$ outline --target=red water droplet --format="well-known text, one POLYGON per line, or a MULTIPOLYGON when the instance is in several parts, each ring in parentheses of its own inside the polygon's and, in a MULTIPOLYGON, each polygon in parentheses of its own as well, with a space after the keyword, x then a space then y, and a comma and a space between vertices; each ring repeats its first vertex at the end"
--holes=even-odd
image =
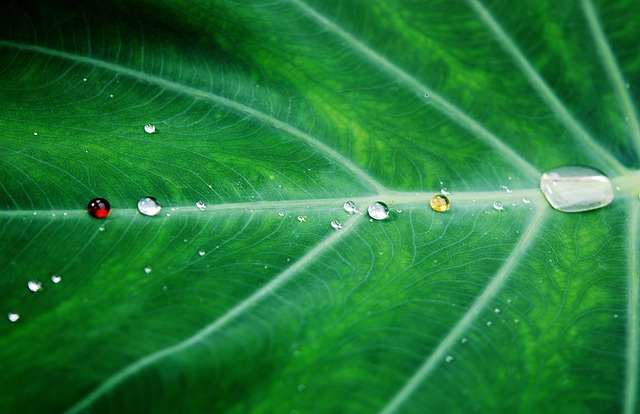
POLYGON ((90 215, 96 218, 102 219, 106 217, 110 212, 110 203, 106 199, 100 198, 95 198, 90 201, 87 207, 87 209, 90 215))

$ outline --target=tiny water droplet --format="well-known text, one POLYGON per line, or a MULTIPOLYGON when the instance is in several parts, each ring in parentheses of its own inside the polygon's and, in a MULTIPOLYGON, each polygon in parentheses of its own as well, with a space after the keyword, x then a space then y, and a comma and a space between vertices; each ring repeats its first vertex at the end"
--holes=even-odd
POLYGON ((383 220, 389 217, 389 210, 386 204, 382 202, 375 202, 368 207, 368 213, 371 218, 377 220, 383 220))
POLYGON ((161 211, 161 207, 159 203, 156 198, 148 196, 149 197, 144 197, 140 199, 137 206, 139 211, 143 214, 147 216, 155 216, 161 211))
POLYGON ((9 321, 12 322, 17 322, 20 317, 21 316, 17 313, 11 312, 7 315, 9 321))
POLYGON ((461 341, 462 344, 464 344, 468 342, 467 338, 462 338, 461 341))
POLYGON ((62 277, 59 275, 56 274, 51 276, 51 281, 55 284, 57 284, 61 282, 62 281, 62 277))
POLYGON ((611 203, 614 197, 613 189, 610 180, 601 172, 591 167, 575 166, 563 166, 543 173, 540 180, 540 188, 550 205, 557 210, 565 212, 576 212, 587 211, 603 207, 611 203))
POLYGON ((198 253, 198 255, 202 257, 203 256, 207 253, 203 250, 200 250, 198 253))
POLYGON ((156 129, 155 125, 151 124, 146 124, 144 127, 144 131, 149 134, 151 134, 155 133, 156 129))
POLYGON ((398 214, 402 213, 402 210, 400 209, 396 209, 396 211, 398 214))
POLYGON ((614 318, 618 318, 620 316, 618 314, 614 314, 613 316, 614 318))
POLYGON ((304 391, 306 388, 307 387, 303 384, 300 384, 297 386, 297 390, 300 392, 304 391))
POLYGON ((519 323, 519 319, 514 319, 514 323, 519 323))
POLYGON ((285 215, 285 214, 281 212, 279 213, 278 214, 279 217, 284 217, 285 215))
POLYGON ((507 186, 505 185, 500 185, 500 188, 504 189, 507 193, 511 193, 514 191, 512 190, 507 186))
POLYGON ((486 325, 490 327, 491 325, 492 327, 492 322, 491 321, 487 321, 486 325))
POLYGON ((494 310, 494 314, 495 312, 496 314, 501 312, 501 311, 499 308, 495 308, 494 310))
POLYGON ((38 135, 38 132, 33 132, 33 135, 36 136, 38 135))
POLYGON ((440 191, 442 195, 446 195, 444 196, 450 195, 450 194, 449 190, 445 187, 442 187, 440 191))
POLYGON ((502 203, 503 202, 497 201, 493 203, 493 208, 498 211, 500 211, 504 210, 504 207, 502 203))
POLYGON ((37 292, 41 290, 42 288, 42 283, 36 280, 32 280, 28 282, 28 289, 33 292, 37 292))
POLYGON ((447 211, 450 207, 450 202, 448 198, 444 195, 434 195, 430 201, 430 205, 433 210, 437 212, 443 212, 447 211))
POLYGON ((532 202, 529 199, 525 198, 523 198, 522 201, 524 204, 529 204, 532 202))
POLYGON ((97 229, 101 232, 104 232, 105 231, 105 227, 101 226, 97 229))
POLYGON ((147 275, 148 274, 152 272, 152 268, 150 266, 146 266, 144 269, 144 271, 147 275))
POLYGON ((110 203, 106 199, 102 198, 93 198, 87 206, 87 210, 90 215, 96 218, 101 219, 105 218, 110 212, 110 203))
POLYGON ((342 227, 342 226, 339 220, 332 220, 330 224, 332 228, 337 229, 341 229, 342 227))
POLYGON ((86 82, 87 80, 87 78, 83 78, 83 81, 86 82))
POLYGON ((358 211, 356 205, 353 201, 348 201, 346 202, 345 202, 343 207, 345 211, 349 213, 349 214, 353 214, 357 212, 358 211))
POLYGON ((196 207, 202 211, 206 209, 206 207, 205 203, 201 201, 197 201, 196 203, 196 207))
POLYGON ((453 357, 451 355, 447 355, 445 358, 445 361, 448 363, 452 361, 453 361, 453 357))
POLYGON ((306 220, 307 219, 303 216, 298 216, 297 219, 299 222, 305 222, 306 220))

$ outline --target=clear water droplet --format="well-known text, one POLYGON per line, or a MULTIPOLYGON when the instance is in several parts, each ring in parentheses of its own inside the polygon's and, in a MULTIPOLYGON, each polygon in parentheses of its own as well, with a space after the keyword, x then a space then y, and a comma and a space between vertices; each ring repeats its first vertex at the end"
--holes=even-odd
POLYGON ((199 256, 201 257, 205 255, 207 253, 203 250, 200 250, 198 253, 199 256))
POLYGON ((7 315, 9 321, 12 322, 17 322, 20 317, 19 313, 11 312, 7 315))
POLYGON ((358 211, 356 205, 353 201, 348 201, 346 202, 345 202, 343 207, 345 211, 349 213, 349 214, 353 214, 357 212, 358 211))
POLYGON ((495 312, 496 314, 501 312, 501 311, 499 308, 495 308, 494 310, 494 314, 495 312))
POLYGON ((62 281, 62 277, 59 275, 56 274, 51 276, 51 281, 55 284, 57 284, 61 282, 62 281))
POLYGON ((144 271, 147 275, 148 274, 152 272, 152 268, 150 266, 146 266, 144 269, 144 271))
POLYGON ((449 190, 445 187, 443 187, 443 189, 442 187, 440 191, 441 193, 441 194, 445 196, 450 195, 450 194, 449 190))
POLYGON ((461 341, 462 344, 464 344, 468 342, 467 338, 462 338, 461 341))
POLYGON ((500 211, 504 210, 504 207, 502 203, 503 202, 497 201, 493 203, 493 208, 498 211, 500 211))
POLYGON ((105 231, 105 227, 101 226, 97 229, 101 232, 104 232, 105 231))
POLYGON ((545 197, 551 206, 557 210, 565 212, 576 212, 587 211, 603 207, 611 203, 614 197, 613 189, 610 181, 603 173, 591 167, 575 166, 564 166, 553 169, 542 174, 540 181, 540 187, 545 197))
POLYGON ((42 283, 36 280, 32 280, 28 282, 28 289, 33 292, 37 292, 41 290, 42 288, 42 283))
POLYGON ((396 209, 396 213, 400 214, 401 212, 402 214, 402 210, 400 209, 396 209))
POLYGON ((33 135, 36 136, 38 135, 38 132, 33 132, 33 135))
POLYGON ((151 134, 155 133, 156 129, 155 125, 151 124, 146 124, 144 127, 144 131, 149 134, 151 134))
POLYGON ((305 222, 306 220, 307 219, 303 216, 298 216, 297 219, 299 222, 305 222))
POLYGON ((330 224, 332 228, 337 229, 341 229, 342 227, 342 226, 339 220, 332 220, 330 224))
POLYGON ((201 211, 206 209, 206 207, 205 203, 201 201, 197 201, 196 203, 196 207, 201 210, 201 211))
POLYGON ((448 363, 452 361, 453 361, 453 357, 451 355, 447 355, 445 358, 445 361, 448 363))
POLYGON ((529 199, 525 198, 523 198, 522 201, 524 204, 529 204, 532 202, 529 199))
POLYGON ((278 214, 279 217, 284 217, 285 215, 285 214, 281 212, 279 213, 278 214))
POLYGON ((150 197, 145 197, 140 199, 137 206, 139 211, 143 214, 147 216, 155 216, 161 211, 161 207, 159 203, 156 198, 148 196, 150 197))
POLYGON ((371 218, 377 220, 383 220, 388 218, 390 213, 388 208, 386 204, 382 202, 375 202, 368 207, 368 213, 371 218))
POLYGON ((492 327, 492 322, 491 321, 487 321, 486 325, 490 327, 491 325, 492 327))
POLYGON ((450 202, 448 198, 444 195, 435 195, 430 201, 430 205, 433 210, 437 212, 443 212, 447 211, 450 207, 450 202))

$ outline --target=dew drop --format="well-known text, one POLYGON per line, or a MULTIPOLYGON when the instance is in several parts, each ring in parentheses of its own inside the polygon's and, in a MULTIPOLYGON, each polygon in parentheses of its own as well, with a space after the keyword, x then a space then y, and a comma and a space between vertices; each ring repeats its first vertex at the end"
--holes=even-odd
POLYGON ((12 322, 16 322, 19 320, 20 316, 18 313, 10 312, 7 316, 9 321, 12 322))
POLYGON ((297 219, 299 222, 305 222, 306 220, 307 219, 303 216, 298 216, 297 219))
POLYGON ((147 216, 155 216, 161 211, 161 207, 159 203, 156 198, 148 196, 140 199, 137 206, 139 211, 143 214, 147 216))
POLYGON ((603 173, 593 168, 580 166, 563 166, 543 173, 540 180, 540 187, 545 197, 552 207, 562 212, 576 212, 587 211, 603 207, 611 203, 614 197, 613 189, 610 181, 603 173))
POLYGON ((200 250, 198 253, 199 256, 202 257, 207 253, 203 250, 200 250))
POLYGON ((62 281, 62 277, 59 275, 56 274, 51 276, 51 281, 55 284, 57 284, 61 282, 62 281))
POLYGON ((152 272, 152 268, 150 266, 146 266, 144 269, 144 271, 147 275, 148 274, 152 272))
POLYGON ((486 325, 489 327, 492 326, 492 322, 491 321, 487 321, 486 325))
POLYGON ((345 202, 343 207, 345 211, 349 213, 349 214, 353 214, 357 212, 358 211, 356 205, 353 201, 348 201, 346 202, 345 202))
POLYGON ((529 204, 532 202, 529 199, 525 198, 523 198, 522 201, 524 204, 529 204))
POLYGON ((341 229, 342 227, 342 226, 339 220, 332 220, 330 224, 332 228, 337 229, 341 229))
POLYGON ((500 211, 504 210, 504 207, 502 203, 503 202, 497 201, 493 203, 493 208, 498 211, 500 211))
POLYGON ((41 290, 42 288, 42 283, 36 280, 32 280, 28 282, 28 289, 33 292, 37 292, 41 290))
POLYGON ((435 195, 430 201, 430 205, 433 210, 437 212, 443 212, 447 211, 450 207, 450 202, 448 198, 444 195, 435 195))
POLYGON ((498 314, 499 313, 502 311, 498 308, 495 308, 494 311, 494 313, 498 314))
POLYGON ((284 217, 285 215, 285 214, 281 212, 279 213, 278 214, 279 217, 284 217))
POLYGON ((96 218, 101 219, 105 218, 110 212, 110 203, 106 199, 102 198, 93 198, 87 206, 88 213, 92 216, 96 218))
POLYGON ((202 211, 206 209, 206 207, 205 203, 201 201, 197 201, 196 203, 196 207, 202 211))
POLYGON ((38 135, 38 132, 33 132, 33 135, 36 136, 38 135))
POLYGON ((101 226, 97 229, 101 232, 104 232, 105 231, 105 227, 101 226))
POLYGON ((462 338, 461 341, 462 344, 464 344, 468 342, 467 338, 462 338))
POLYGON ((382 202, 375 202, 368 207, 368 213, 371 218, 377 220, 383 220, 389 217, 389 210, 386 204, 382 202))
POLYGON ((443 187, 443 189, 442 187, 440 191, 441 193, 441 194, 445 196, 450 195, 450 194, 449 190, 445 187, 443 187))
POLYGON ((445 358, 445 361, 448 363, 452 361, 453 361, 453 357, 451 355, 447 355, 445 358))
POLYGON ((514 319, 514 323, 519 323, 519 319, 514 319))
POLYGON ((146 124, 144 127, 144 131, 149 134, 151 134, 155 133, 156 129, 155 125, 151 124, 146 124))

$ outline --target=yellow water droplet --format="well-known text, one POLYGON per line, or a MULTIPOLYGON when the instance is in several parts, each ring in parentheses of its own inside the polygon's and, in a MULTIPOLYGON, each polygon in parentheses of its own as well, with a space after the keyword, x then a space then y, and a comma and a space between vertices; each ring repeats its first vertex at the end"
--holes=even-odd
POLYGON ((433 210, 439 212, 444 212, 448 210, 450 206, 450 202, 448 198, 444 195, 437 194, 430 201, 430 205, 433 210))

